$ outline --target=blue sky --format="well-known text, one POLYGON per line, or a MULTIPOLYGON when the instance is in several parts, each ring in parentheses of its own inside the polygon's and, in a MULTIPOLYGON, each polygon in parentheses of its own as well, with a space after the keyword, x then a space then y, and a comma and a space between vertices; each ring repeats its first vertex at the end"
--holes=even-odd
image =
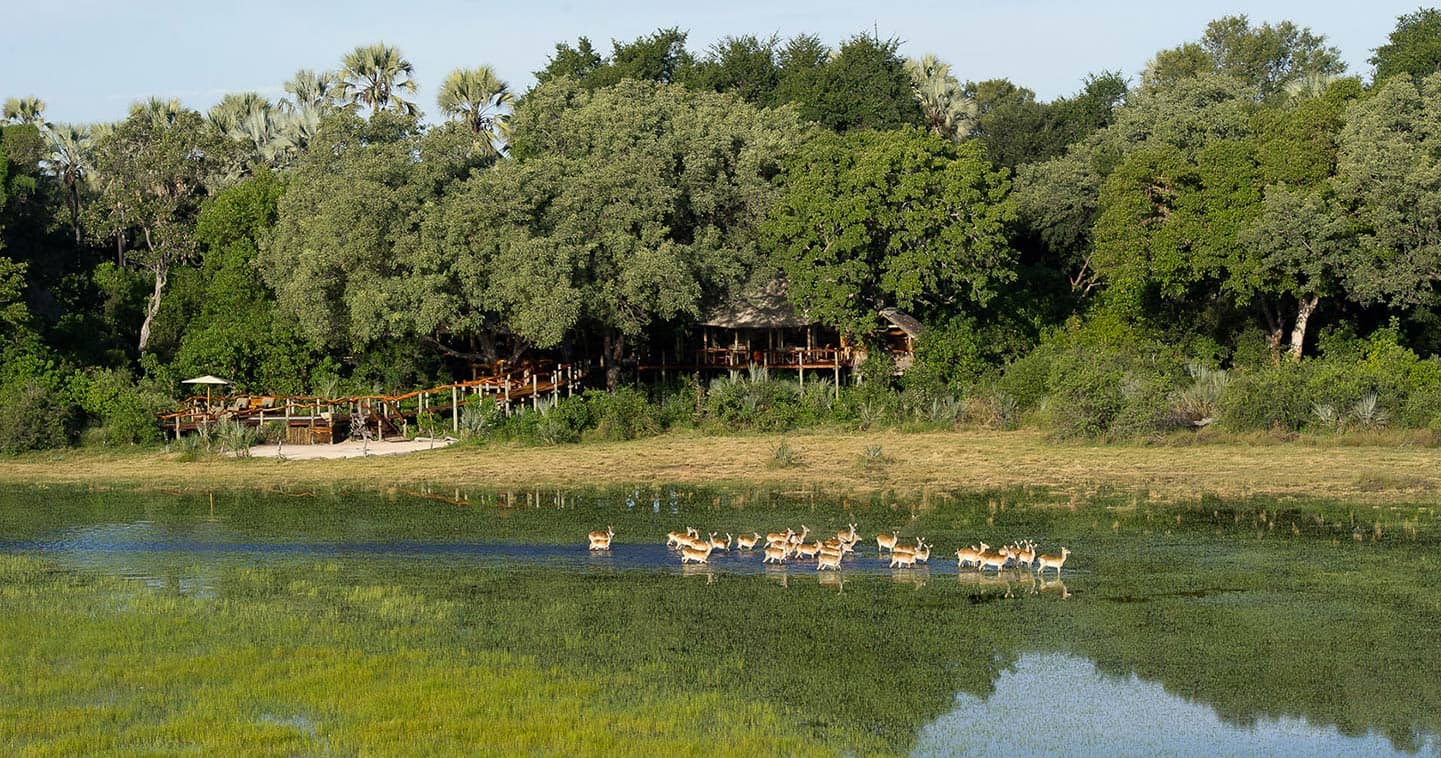
POLYGON ((302 0, 191 1, 79 0, 51 4, 33 0, 0 0, 0 97, 36 95, 48 102, 47 118, 58 123, 121 119, 131 102, 152 95, 181 98, 187 105, 203 110, 229 91, 255 90, 278 98, 282 84, 297 68, 335 68, 342 54, 356 45, 379 40, 399 46, 416 67, 421 107, 433 112, 435 87, 452 68, 489 63, 520 92, 530 85, 556 44, 585 34, 605 50, 612 38, 629 39, 672 24, 688 30, 693 52, 728 34, 815 33, 832 44, 859 31, 872 29, 903 40, 902 52, 912 57, 932 51, 948 62, 961 80, 1007 77, 1048 99, 1073 92, 1087 72, 1116 68, 1133 77, 1156 50, 1197 38, 1210 18, 1245 12, 1255 21, 1291 20, 1322 34, 1341 50, 1353 73, 1370 74, 1366 59, 1393 28, 1397 15, 1415 10, 1419 0, 1378 0, 1364 4, 1297 0, 1237 2, 1198 0, 1182 4, 1105 1, 1084 3, 1047 0, 920 2, 786 2, 782 0, 735 0, 698 6, 671 2, 483 2, 479 0, 313 3, 302 0))

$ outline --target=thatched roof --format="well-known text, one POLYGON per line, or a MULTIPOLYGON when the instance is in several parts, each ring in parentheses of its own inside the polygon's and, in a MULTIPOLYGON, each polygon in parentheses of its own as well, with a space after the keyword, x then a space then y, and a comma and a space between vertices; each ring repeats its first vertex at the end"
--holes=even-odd
POLYGON ((888 307, 878 312, 883 319, 903 331, 912 338, 918 338, 924 329, 923 325, 915 318, 893 307, 888 307))
POLYGON ((730 301, 719 305, 706 315, 701 323, 706 326, 734 329, 749 328, 792 328, 808 326, 814 322, 797 313, 786 297, 786 286, 784 280, 776 279, 758 287, 748 287, 730 301))

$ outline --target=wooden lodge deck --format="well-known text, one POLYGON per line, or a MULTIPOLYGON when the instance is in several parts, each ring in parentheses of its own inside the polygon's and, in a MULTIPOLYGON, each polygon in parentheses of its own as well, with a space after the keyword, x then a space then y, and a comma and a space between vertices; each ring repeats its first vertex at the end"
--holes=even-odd
POLYGON ((395 395, 363 395, 333 398, 257 394, 239 395, 208 401, 204 396, 187 398, 179 409, 158 416, 163 431, 177 435, 212 428, 225 419, 253 427, 282 422, 286 441, 293 444, 334 443, 351 436, 380 438, 404 434, 419 417, 428 413, 443 422, 448 415, 451 432, 458 432, 461 408, 469 398, 478 397, 509 413, 519 404, 530 402, 533 408, 548 395, 553 399, 572 394, 585 372, 577 366, 537 364, 519 367, 479 378, 395 395))

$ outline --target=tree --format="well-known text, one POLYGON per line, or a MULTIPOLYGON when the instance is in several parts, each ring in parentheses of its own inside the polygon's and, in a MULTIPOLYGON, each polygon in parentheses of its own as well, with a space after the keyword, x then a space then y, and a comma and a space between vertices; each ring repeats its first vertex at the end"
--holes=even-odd
POLYGON ((80 222, 81 193, 90 179, 92 158, 92 143, 89 127, 62 124, 53 126, 49 131, 50 141, 50 153, 46 162, 50 173, 58 180, 64 191, 66 205, 69 212, 74 243, 78 248, 82 243, 82 234, 80 222))
POLYGON ((413 64, 403 57, 398 48, 381 43, 357 46, 343 57, 339 78, 338 95, 353 105, 366 107, 373 113, 389 109, 410 116, 418 115, 419 110, 415 103, 402 97, 399 92, 414 93, 419 87, 413 77, 413 64))
POLYGON ((118 245, 130 241, 129 264, 143 269, 153 277, 153 288, 139 333, 138 350, 146 351, 150 338, 151 326, 159 310, 171 269, 192 259, 196 251, 194 232, 195 216, 206 193, 206 182, 225 161, 224 145, 196 112, 183 109, 174 112, 168 105, 159 110, 139 106, 131 115, 95 143, 94 167, 99 183, 98 199, 90 208, 94 210, 94 223, 88 225, 97 240, 116 239, 118 245))
POLYGON ((1399 16, 1395 27, 1388 37, 1387 43, 1375 49, 1368 61, 1374 67, 1373 82, 1379 85, 1398 75, 1408 75, 1418 81, 1441 70, 1441 11, 1434 8, 1421 8, 1414 12, 1399 16))
POLYGON ((1253 27, 1245 14, 1220 18, 1209 23, 1200 41, 1159 52, 1147 67, 1142 81, 1145 87, 1164 87, 1183 79, 1194 78, 1203 74, 1217 74, 1235 78, 1255 89, 1257 97, 1264 99, 1283 94, 1287 83, 1310 76, 1341 75, 1346 69, 1339 50, 1325 44, 1325 37, 1287 21, 1274 25, 1267 23, 1253 27))
POLYGON ((426 319, 444 293, 432 272, 431 250, 420 245, 420 229, 428 215, 460 180, 489 160, 471 149, 473 136, 468 129, 452 123, 425 132, 414 118, 381 110, 366 120, 342 110, 326 118, 309 150, 298 159, 278 204, 275 229, 265 236, 257 261, 264 280, 276 293, 278 309, 297 324, 306 339, 327 348, 359 354, 389 341, 436 337, 439 327, 426 319))
POLYGON ((753 105, 765 106, 773 102, 781 71, 777 59, 778 37, 761 38, 754 35, 726 36, 710 46, 704 59, 696 64, 691 80, 695 86, 719 92, 734 93, 753 105))
POLYGON ((1014 255, 1007 243, 1007 227, 1016 213, 1005 175, 993 169, 974 143, 956 144, 911 128, 897 131, 818 136, 806 144, 787 162, 781 181, 783 192, 765 225, 764 238, 777 268, 785 274, 792 302, 819 321, 836 325, 850 334, 866 334, 876 326, 878 310, 891 305, 913 311, 952 310, 987 302, 1000 284, 1014 278, 1014 255))
POLYGON ((591 92, 568 80, 554 80, 534 90, 517 109, 511 160, 475 177, 457 199, 460 223, 452 223, 454 249, 477 262, 467 267, 491 272, 474 310, 495 309, 519 337, 541 348, 590 335, 600 336, 609 385, 614 386, 633 342, 657 323, 693 318, 743 279, 757 262, 755 231, 776 195, 771 182, 781 159, 801 140, 802 128, 792 108, 758 110, 733 95, 696 92, 680 86, 630 80, 591 92))
POLYGON ((964 92, 955 77, 951 76, 949 65, 940 61, 935 55, 927 54, 918 60, 914 59, 906 61, 906 69, 911 79, 913 93, 921 108, 924 126, 932 133, 947 139, 959 140, 970 136, 975 127, 979 110, 975 100, 964 92))
POLYGON ((15 124, 32 124, 38 127, 48 126, 44 119, 45 102, 33 96, 20 98, 13 97, 6 99, 3 105, 3 117, 5 122, 15 124))
POLYGON ((1441 74, 1432 74, 1418 83, 1405 77, 1394 77, 1349 110, 1346 124, 1341 133, 1336 184, 1337 196, 1349 207, 1356 226, 1359 251, 1364 262, 1346 271, 1347 288, 1359 301, 1405 307, 1420 304, 1434 291, 1435 282, 1441 279, 1441 157, 1441 74))
POLYGON ((510 110, 514 103, 514 97, 506 83, 498 78, 489 65, 472 69, 457 69, 451 72, 440 88, 437 103, 442 112, 468 127, 477 137, 483 137, 484 149, 496 155, 509 135, 510 110))
POLYGON ((907 125, 919 125, 922 121, 922 111, 912 91, 912 80, 898 51, 900 42, 896 39, 881 40, 862 34, 853 37, 842 44, 834 57, 827 61, 820 75, 817 89, 810 100, 800 102, 802 116, 813 119, 836 132, 858 129, 892 129, 907 125))
MULTIPOLYGON (((1309 194, 1296 192, 1283 185, 1276 185, 1267 189, 1261 213, 1241 234, 1239 241, 1255 253, 1246 267, 1233 271, 1231 287, 1245 304, 1252 296, 1285 298, 1294 302, 1294 316, 1291 320, 1288 353, 1293 360, 1300 360, 1311 319, 1323 300, 1339 294, 1343 272, 1362 261, 1356 259, 1348 221, 1320 190, 1309 194)), ((1280 318, 1275 306, 1264 306, 1270 319, 1280 318)), ((1281 323, 1273 323, 1273 340, 1279 342, 1281 323)))
POLYGON ((283 86, 290 97, 281 101, 283 107, 290 107, 297 110, 314 109, 322 111, 336 106, 340 96, 340 81, 338 73, 327 71, 319 72, 309 69, 301 69, 283 86))
POLYGON ((563 42, 556 45, 556 52, 541 71, 535 72, 538 83, 543 84, 558 78, 568 78, 588 90, 612 85, 626 79, 667 83, 687 82, 694 72, 695 59, 685 48, 687 33, 673 27, 660 29, 653 33, 628 42, 613 40, 611 56, 603 57, 594 48, 588 38, 580 37, 575 48, 563 42))

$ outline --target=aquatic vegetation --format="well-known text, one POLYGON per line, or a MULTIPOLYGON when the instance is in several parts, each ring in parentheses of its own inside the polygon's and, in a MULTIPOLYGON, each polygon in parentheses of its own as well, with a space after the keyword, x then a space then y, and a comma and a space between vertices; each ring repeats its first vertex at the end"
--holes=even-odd
POLYGON ((455 752, 482 746, 500 752, 624 753, 750 751, 766 754, 903 753, 962 696, 988 699, 1010 668, 1029 653, 1058 653, 1090 660, 1103 676, 1140 676, 1242 728, 1263 719, 1301 719, 1351 735, 1379 733, 1404 750, 1441 731, 1441 595, 1435 510, 1425 505, 1360 510, 1345 503, 1210 500, 1176 506, 1102 495, 1082 509, 1040 493, 977 493, 910 501, 659 487, 548 493, 477 492, 221 494, 214 497, 55 490, 0 494, 0 749, 41 754, 263 750, 276 753, 455 752), (802 522, 824 536, 858 525, 860 553, 818 577, 813 563, 762 569, 756 552, 678 572, 664 545, 667 532, 689 526, 748 535, 802 522), (1029 539, 1049 553, 1072 550, 1059 576, 1009 568, 983 574, 938 560, 959 545, 1029 539), (489 562, 450 547, 481 539, 576 552, 581 567, 489 562), (937 546, 938 565, 886 572, 871 538, 895 528, 906 546, 922 535, 937 546), (614 525, 613 556, 590 556, 579 536, 598 524, 614 525), (649 547, 666 567, 615 568, 626 555, 649 547), (739 560, 754 564, 747 574, 726 571, 739 560))

